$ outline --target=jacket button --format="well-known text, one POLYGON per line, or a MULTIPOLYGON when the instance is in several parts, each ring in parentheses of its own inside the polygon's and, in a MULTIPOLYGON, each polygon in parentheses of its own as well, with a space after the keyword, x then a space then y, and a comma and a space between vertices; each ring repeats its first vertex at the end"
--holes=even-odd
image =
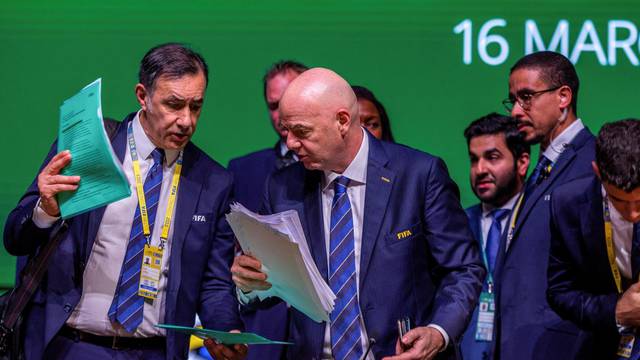
POLYGON ((71 305, 67 303, 67 304, 64 305, 64 311, 68 313, 71 312, 72 308, 72 306, 71 305))

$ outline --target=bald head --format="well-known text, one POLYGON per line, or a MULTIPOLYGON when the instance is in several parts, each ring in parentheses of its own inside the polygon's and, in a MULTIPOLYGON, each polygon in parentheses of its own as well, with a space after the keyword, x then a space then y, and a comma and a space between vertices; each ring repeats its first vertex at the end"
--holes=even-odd
POLYGON ((297 153, 303 163, 307 168, 329 170, 341 173, 349 165, 359 149, 362 139, 362 133, 358 118, 358 106, 357 99, 351 87, 346 80, 331 70, 323 68, 314 68, 304 72, 290 83, 284 93, 280 102, 280 117, 282 126, 288 130, 286 143, 289 148, 297 153))
POLYGON ((358 105, 356 96, 347 81, 336 73, 328 69, 322 68, 313 68, 303 73, 290 83, 281 100, 281 106, 295 110, 299 107, 304 107, 319 113, 337 113, 341 110, 347 110, 352 117, 357 118, 358 105))

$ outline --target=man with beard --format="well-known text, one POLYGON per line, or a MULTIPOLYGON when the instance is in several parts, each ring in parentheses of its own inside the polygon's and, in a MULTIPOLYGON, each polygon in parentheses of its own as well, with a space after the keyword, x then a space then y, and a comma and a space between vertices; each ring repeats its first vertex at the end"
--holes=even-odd
POLYGON ((540 144, 540 156, 535 167, 525 185, 524 195, 514 208, 506 235, 501 242, 494 272, 496 301, 495 334, 495 355, 499 360, 522 359, 562 360, 580 358, 574 353, 584 339, 575 325, 563 319, 549 306, 546 294, 547 286, 547 270, 551 234, 550 221, 550 203, 552 191, 560 185, 593 172, 591 164, 595 156, 595 138, 577 115, 579 80, 573 65, 565 56, 554 52, 545 51, 526 55, 512 67, 509 78, 509 97, 503 103, 517 121, 519 130, 525 134, 525 141, 531 144, 540 144))
POLYGON ((480 306, 484 307, 479 321, 479 306, 474 310, 473 317, 462 339, 461 350, 464 359, 483 360, 492 358, 493 323, 484 321, 485 314, 491 318, 493 298, 493 271, 500 241, 510 214, 523 188, 529 161, 529 145, 525 143, 522 135, 518 130, 516 120, 507 116, 491 113, 472 122, 464 131, 469 153, 471 186, 480 203, 466 209, 472 231, 484 254, 483 258, 488 272, 483 287, 480 306))

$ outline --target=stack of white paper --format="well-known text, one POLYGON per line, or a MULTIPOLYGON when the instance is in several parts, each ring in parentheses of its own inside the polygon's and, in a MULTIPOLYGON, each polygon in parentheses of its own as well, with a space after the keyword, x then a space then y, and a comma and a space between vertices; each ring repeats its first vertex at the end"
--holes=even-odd
POLYGON ((322 277, 316 266, 309 250, 305 235, 297 212, 292 210, 270 215, 260 215, 252 212, 240 204, 235 203, 231 205, 231 212, 226 217, 236 236, 244 252, 253 256, 260 260, 263 264, 262 271, 266 273, 272 286, 269 290, 256 292, 261 300, 271 296, 276 296, 282 299, 315 321, 320 322, 329 320, 329 315, 334 307, 335 295, 322 277))

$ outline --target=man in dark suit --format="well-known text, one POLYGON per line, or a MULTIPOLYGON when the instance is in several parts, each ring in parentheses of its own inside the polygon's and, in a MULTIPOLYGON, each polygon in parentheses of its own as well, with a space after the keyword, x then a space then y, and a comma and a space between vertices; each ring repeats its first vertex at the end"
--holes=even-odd
MULTIPOLYGON (((306 65, 290 60, 284 60, 273 64, 263 78, 263 92, 272 125, 279 138, 273 147, 254 152, 230 161, 227 169, 234 174, 234 200, 239 202, 252 211, 258 211, 263 197, 266 178, 273 172, 297 161, 295 154, 287 148, 285 143, 287 131, 281 126, 279 116, 279 102, 287 86, 301 73, 307 69, 306 65)), ((267 309, 241 308, 241 315, 247 331, 257 333, 270 339, 284 341, 287 337, 287 323, 288 309, 284 302, 267 309)), ((282 358, 284 353, 284 347, 280 345, 256 346, 248 355, 248 360, 277 360, 282 358)))
MULTIPOLYGON (((26 359, 138 359, 185 358, 188 350, 188 336, 156 328, 157 323, 192 326, 197 311, 206 327, 228 331, 241 329, 234 286, 231 280, 230 267, 233 257, 233 236, 224 218, 232 192, 232 176, 191 142, 200 113, 208 80, 206 63, 200 55, 180 44, 165 44, 152 48, 142 59, 135 93, 141 109, 116 124, 111 146, 121 163, 132 190, 130 197, 66 220, 69 227, 54 254, 46 275, 26 312, 26 359), (143 248, 160 252, 161 271, 153 286, 156 298, 143 297, 139 292, 143 248), (142 181, 134 181, 136 174, 143 180, 147 210, 142 212, 136 190, 142 181), (173 214, 167 209, 171 199, 175 200, 173 214), (177 190, 172 182, 174 175, 180 178, 177 190)), ((37 177, 7 219, 3 241, 9 252, 16 255, 33 255, 42 247, 55 227, 61 222, 56 194, 77 189, 82 184, 79 176, 64 176, 59 173, 72 159, 70 151, 57 152, 54 144, 37 177)), ((226 347, 208 342, 210 350, 219 357, 242 358, 246 352, 246 346, 226 347)))
POLYGON ((577 105, 579 82, 575 69, 569 60, 560 54, 544 51, 525 56, 512 67, 509 79, 509 98, 503 102, 519 124, 519 130, 524 133, 525 140, 531 144, 539 143, 541 155, 525 186, 523 201, 519 201, 514 208, 506 235, 502 240, 494 273, 496 284, 496 357, 502 359, 575 359, 573 344, 578 340, 578 330, 571 322, 561 319, 549 306, 546 298, 547 280, 546 272, 549 254, 550 231, 549 220, 549 203, 551 191, 561 184, 591 172, 591 163, 594 158, 594 137, 577 116, 577 105))
MULTIPOLYGON (((633 334, 632 329, 640 327, 640 286, 637 282, 640 269, 640 170, 640 143, 640 120, 625 120, 603 125, 596 140, 596 160, 593 166, 595 174, 574 180, 556 188, 553 192, 551 203, 551 249, 548 272, 549 286, 547 292, 550 304, 562 317, 570 320, 583 330, 584 341, 577 353, 579 359, 616 359, 619 346, 633 348, 628 337, 620 337, 619 326, 623 334, 633 334)), ((636 335, 634 342, 640 342, 636 335)))
POLYGON ((291 164, 298 160, 294 152, 287 148, 285 143, 287 131, 280 125, 279 110, 279 103, 282 96, 289 83, 308 68, 304 65, 291 60, 283 60, 272 65, 264 76, 263 81, 263 93, 272 125, 279 138, 273 147, 261 150, 230 160, 228 168, 234 175, 234 199, 253 211, 258 211, 261 204, 265 181, 268 175, 276 170, 291 164))
MULTIPOLYGON (((443 351, 443 358, 458 353, 458 342, 472 313, 485 273, 476 243, 472 238, 466 217, 459 204, 457 189, 440 159, 404 146, 378 141, 359 125, 357 100, 348 83, 337 74, 327 69, 315 68, 302 74, 289 85, 281 101, 281 121, 287 131, 287 146, 296 152, 301 162, 274 173, 268 181, 262 210, 267 214, 293 209, 299 213, 315 264, 336 295, 336 302, 328 323, 317 323, 292 308, 289 339, 295 344, 289 347, 288 357, 292 359, 359 359, 371 345, 368 359, 399 354, 388 359, 431 359, 443 351), (407 316, 415 328, 399 340, 396 320, 407 316)), ((258 259, 242 255, 237 257, 232 268, 233 278, 241 291, 239 295, 243 302, 257 301, 254 291, 269 288, 269 284, 258 259)))
POLYGON ((529 145, 524 142, 523 135, 518 131, 516 119, 493 113, 472 122, 463 132, 467 142, 470 161, 470 179, 473 192, 482 202, 466 209, 472 231, 483 252, 483 258, 488 272, 484 284, 481 298, 482 316, 478 317, 479 307, 475 308, 471 321, 462 339, 461 347, 463 360, 487 360, 493 358, 492 348, 493 344, 493 310, 490 305, 494 303, 493 280, 493 273, 501 237, 508 223, 509 216, 523 188, 529 162, 529 145))

